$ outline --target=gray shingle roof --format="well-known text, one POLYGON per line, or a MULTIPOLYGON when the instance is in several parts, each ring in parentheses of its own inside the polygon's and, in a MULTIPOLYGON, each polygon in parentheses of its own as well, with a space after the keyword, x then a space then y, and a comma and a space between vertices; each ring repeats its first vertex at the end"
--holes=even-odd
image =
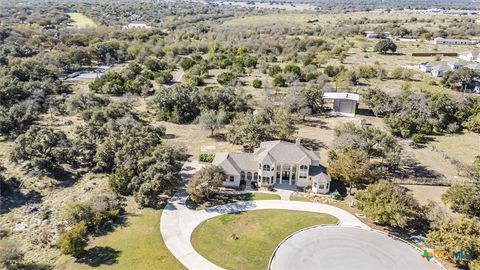
POLYGON ((255 149, 254 153, 243 153, 233 152, 229 153, 221 152, 216 154, 212 164, 223 168, 228 175, 240 175, 240 171, 254 171, 258 170, 258 163, 272 164, 276 163, 293 164, 307 164, 318 163, 320 159, 318 153, 310 150, 301 145, 283 141, 269 141, 261 143, 259 148, 255 149))
POLYGON ((306 164, 310 164, 314 161, 318 162, 320 158, 318 154, 308 149, 303 146, 288 142, 282 141, 270 141, 266 142, 262 142, 259 148, 255 149, 254 156, 257 160, 263 160, 268 154, 274 162, 283 163, 287 163, 291 164, 300 162, 305 161, 306 164))
POLYGON ((232 175, 240 175, 240 171, 256 171, 258 164, 253 158, 253 154, 249 153, 238 153, 234 152, 230 153, 220 152, 222 153, 216 153, 213 161, 212 162, 213 165, 219 166, 223 168, 227 174, 232 175))

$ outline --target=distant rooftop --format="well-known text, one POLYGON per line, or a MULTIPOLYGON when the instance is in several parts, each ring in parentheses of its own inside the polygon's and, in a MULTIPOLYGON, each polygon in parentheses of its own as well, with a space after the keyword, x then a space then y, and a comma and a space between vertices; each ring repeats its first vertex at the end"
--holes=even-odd
POLYGON ((356 101, 358 102, 360 98, 360 95, 358 94, 343 92, 325 92, 323 96, 324 99, 344 99, 356 101))

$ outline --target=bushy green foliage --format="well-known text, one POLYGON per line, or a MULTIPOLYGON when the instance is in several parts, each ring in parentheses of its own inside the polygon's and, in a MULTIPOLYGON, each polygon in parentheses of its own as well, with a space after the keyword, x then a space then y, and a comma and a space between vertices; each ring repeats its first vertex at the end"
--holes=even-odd
POLYGON ((388 39, 384 40, 382 40, 378 41, 374 48, 374 51, 379 53, 384 54, 388 53, 389 51, 392 53, 396 52, 397 48, 396 44, 392 41, 388 39))
POLYGON ((195 174, 189 181, 187 187, 187 192, 192 200, 196 202, 199 202, 205 199, 209 199, 213 195, 218 192, 224 181, 226 180, 227 176, 222 168, 214 165, 207 165, 195 174))
POLYGON ((390 127, 394 135, 400 136, 405 138, 410 137, 414 134, 429 134, 434 131, 441 132, 458 132, 463 125, 475 132, 475 124, 469 125, 470 120, 474 122, 475 116, 480 110, 480 100, 476 97, 469 97, 459 100, 455 100, 445 93, 416 93, 409 91, 404 91, 401 95, 394 97, 390 97, 382 91, 369 89, 364 96, 365 102, 373 111, 377 116, 386 116, 386 122, 390 127))
POLYGON ((219 129, 224 127, 227 122, 228 118, 226 114, 223 110, 219 111, 209 110, 207 111, 202 111, 198 119, 199 124, 202 128, 207 129, 211 131, 211 136, 213 136, 214 132, 219 129))
POLYGON ((181 182, 180 172, 182 164, 186 157, 184 150, 172 147, 160 145, 153 150, 150 155, 146 156, 138 161, 138 168, 131 181, 129 187, 132 191, 137 202, 143 206, 157 207, 163 202, 160 195, 171 192, 171 190, 177 187, 181 182))
POLYGON ((38 119, 39 109, 34 107, 32 103, 22 102, 24 103, 19 103, 12 106, 8 109, 4 107, 0 106, 0 134, 5 134, 18 133, 24 131, 38 119))
POLYGON ((227 140, 234 144, 240 144, 249 149, 252 149, 258 146, 260 142, 273 139, 288 139, 293 133, 295 129, 293 122, 294 120, 291 114, 281 109, 277 109, 272 111, 267 111, 254 115, 250 113, 244 113, 238 114, 227 128, 227 140))
POLYGON ((342 181, 350 185, 349 193, 351 193, 353 186, 361 187, 369 183, 374 179, 371 173, 368 155, 362 150, 353 148, 352 146, 346 146, 336 151, 333 150, 329 152, 328 171, 332 178, 342 181))
POLYGON ((132 177, 131 173, 123 168, 119 167, 114 170, 109 176, 108 181, 110 188, 117 193, 123 195, 129 195, 130 191, 129 190, 129 184, 132 177))
POLYGON ((358 202, 358 207, 377 222, 380 224, 396 227, 405 227, 409 219, 417 217, 419 209, 418 203, 416 201, 405 189, 392 183, 386 182, 380 182, 378 183, 369 185, 364 191, 358 192, 355 196, 358 202))
POLYGON ((88 233, 98 233, 113 223, 120 215, 124 211, 117 197, 113 194, 106 194, 104 195, 99 195, 92 198, 88 201, 78 202, 73 202, 69 203, 63 213, 63 219, 70 227, 80 223, 84 223, 88 233))
POLYGON ((324 69, 323 73, 329 77, 334 77, 338 75, 338 74, 344 70, 344 67, 342 66, 336 67, 338 66, 327 65, 324 69))
POLYGON ((217 82, 222 85, 235 85, 237 81, 237 77, 231 72, 224 72, 217 75, 217 82))
POLYGON ((156 91, 155 94, 149 103, 149 107, 157 111, 158 113, 158 117, 162 120, 177 123, 188 123, 195 119, 200 114, 198 89, 194 87, 188 87, 177 84, 171 87, 164 87, 156 91))
POLYGON ((262 81, 259 79, 254 79, 252 83, 252 86, 255 88, 261 88, 262 86, 262 81))
POLYGON ((215 156, 215 154, 211 153, 201 153, 199 156, 199 161, 202 162, 210 163, 214 160, 215 156))
POLYGON ((273 86, 284 87, 286 86, 286 81, 283 75, 281 74, 276 74, 272 82, 273 86))
POLYGON ((480 217, 480 185, 476 184, 467 185, 453 184, 442 196, 442 201, 447 204, 450 204, 450 207, 455 211, 469 216, 473 216, 480 217))
POLYGON ((71 255, 75 257, 79 256, 85 252, 84 250, 87 245, 88 238, 88 234, 85 222, 83 220, 72 227, 72 228, 60 234, 59 243, 60 251, 64 254, 71 255))
POLYGON ((465 260, 459 260, 453 257, 451 253, 462 251, 463 254, 469 253, 471 257, 471 260, 478 260, 480 253, 480 242, 477 240, 480 239, 480 220, 476 218, 471 219, 461 219, 453 220, 449 219, 445 220, 427 234, 427 244, 432 245, 435 249, 435 253, 440 255, 443 254, 447 255, 441 258, 455 263, 461 265, 466 266, 469 262, 465 260))
POLYGON ((110 101, 106 98, 99 95, 96 95, 92 93, 77 93, 69 96, 65 102, 67 110, 70 112, 80 112, 97 107, 109 105, 110 101))
POLYGON ((50 171, 58 167, 59 165, 70 162, 71 159, 69 151, 70 142, 67 138, 64 132, 41 126, 31 126, 27 132, 19 136, 15 141, 10 157, 11 161, 18 163, 26 161, 31 162, 31 164, 39 170, 50 171))

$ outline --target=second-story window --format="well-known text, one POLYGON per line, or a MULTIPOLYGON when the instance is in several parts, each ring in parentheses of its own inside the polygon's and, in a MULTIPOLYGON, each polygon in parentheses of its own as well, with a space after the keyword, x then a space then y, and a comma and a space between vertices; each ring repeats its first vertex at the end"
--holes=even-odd
POLYGON ((300 168, 300 170, 307 170, 308 168, 308 166, 306 165, 301 165, 300 168))
POLYGON ((270 171, 270 165, 264 164, 263 167, 263 171, 270 171))

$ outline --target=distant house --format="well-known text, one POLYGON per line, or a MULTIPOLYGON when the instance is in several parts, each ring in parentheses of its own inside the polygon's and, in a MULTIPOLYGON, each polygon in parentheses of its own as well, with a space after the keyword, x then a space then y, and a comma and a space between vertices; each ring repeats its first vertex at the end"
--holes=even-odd
POLYGON ((373 31, 365 31, 364 33, 367 38, 372 39, 387 39, 391 38, 391 36, 390 32, 384 32, 380 33, 373 31))
POLYGON ((148 24, 138 23, 131 23, 123 27, 123 29, 148 29, 152 27, 147 25, 148 24))
POLYGON ((459 54, 458 58, 465 61, 474 62, 479 62, 480 64, 480 53, 477 51, 468 51, 459 54))
POLYGON ((333 100, 333 111, 336 116, 343 116, 354 117, 355 115, 357 106, 359 102, 360 97, 358 94, 342 92, 327 92, 323 94, 323 99, 328 100, 333 100))
POLYGON ((479 42, 475 40, 461 39, 447 39, 439 37, 438 37, 434 39, 433 43, 437 45, 474 45, 478 43, 479 42))
POLYGON ((459 61, 454 62, 442 61, 432 61, 430 62, 424 62, 419 64, 419 70, 420 70, 426 73, 430 73, 434 76, 438 77, 442 77, 444 76, 446 72, 453 71, 463 68, 468 68, 474 70, 480 71, 480 64, 478 63, 470 63, 459 61))
POLYGON ((258 148, 252 153, 237 153, 233 152, 216 154, 212 164, 223 168, 227 175, 223 185, 226 187, 238 188, 242 186, 250 187, 253 182, 260 186, 284 185, 288 186, 306 187, 316 183, 316 189, 318 193, 328 193, 331 179, 326 173, 326 170, 319 164, 320 158, 319 154, 301 145, 300 138, 293 143, 278 140, 272 141, 262 142, 258 148))

